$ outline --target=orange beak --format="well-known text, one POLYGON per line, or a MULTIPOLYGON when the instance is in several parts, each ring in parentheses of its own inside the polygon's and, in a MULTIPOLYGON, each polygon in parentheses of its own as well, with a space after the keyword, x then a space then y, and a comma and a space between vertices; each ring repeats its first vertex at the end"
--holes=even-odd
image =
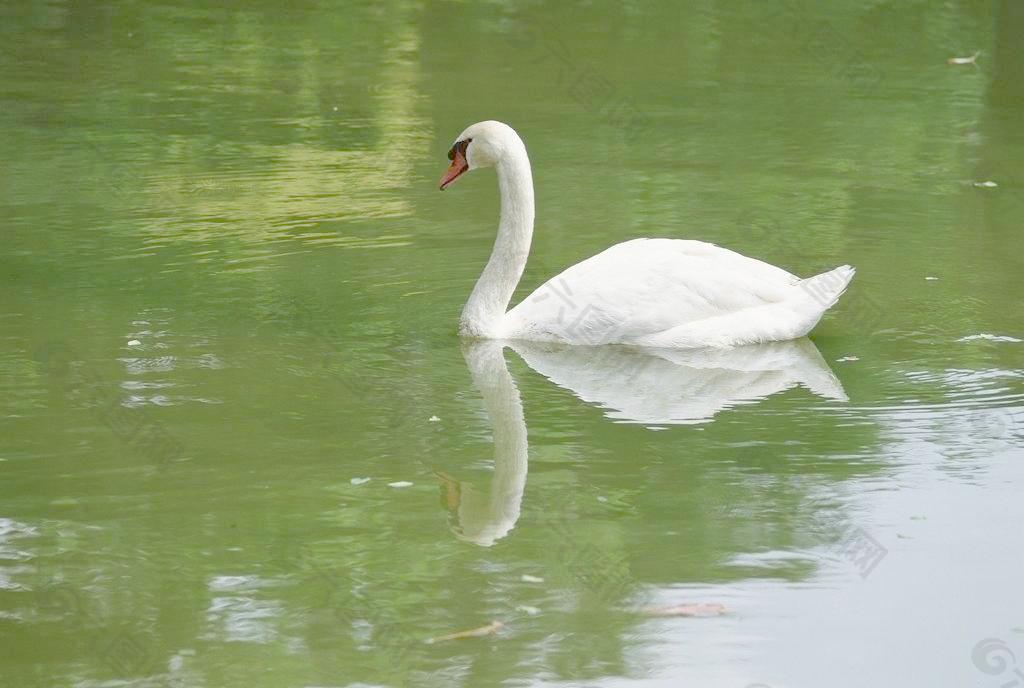
POLYGON ((461 152, 455 150, 451 163, 440 181, 440 190, 445 190, 447 186, 451 184, 456 178, 469 169, 468 163, 461 152))

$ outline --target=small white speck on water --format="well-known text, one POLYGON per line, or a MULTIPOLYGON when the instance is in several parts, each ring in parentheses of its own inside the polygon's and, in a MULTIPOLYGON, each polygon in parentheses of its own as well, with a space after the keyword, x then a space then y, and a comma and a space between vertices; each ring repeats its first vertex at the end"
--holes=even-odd
POLYGON ((999 186, 995 181, 987 180, 986 181, 974 182, 973 186, 980 188, 995 188, 999 186))
POLYGON ((408 481, 398 481, 387 484, 389 487, 398 488, 403 488, 408 487, 413 485, 413 483, 408 481))
POLYGON ((441 420, 438 416, 434 415, 432 415, 428 420, 428 422, 438 422, 441 420))
POLYGON ((598 496, 596 500, 603 503, 607 503, 608 502, 608 498, 603 496, 598 496))
POLYGON ((536 607, 525 605, 520 605, 516 607, 517 611, 523 612, 530 616, 534 616, 540 613, 540 609, 536 607))
POLYGON ((969 56, 956 56, 947 59, 947 65, 973 65, 977 68, 977 58, 981 55, 981 51, 976 51, 975 53, 969 56))
POLYGON ((957 340, 959 342, 977 341, 980 340, 985 341, 1002 342, 1019 343, 1023 341, 1018 338, 1007 335, 996 335, 988 333, 980 333, 963 337, 957 340))
POLYGON ((351 485, 361 485, 368 482, 372 479, 368 477, 355 477, 350 480, 351 485))
POLYGON ((131 347, 140 346, 142 342, 136 339, 132 339, 127 342, 127 345, 131 347))
POLYGON ((939 279, 938 277, 934 276, 926 276, 925 279, 927 281, 935 281, 939 279))
POLYGON ((837 362, 847 362, 860 361, 859 357, 855 356, 845 356, 840 358, 836 359, 837 362))
POLYGON ((544 579, 540 577, 535 576, 528 574, 523 574, 521 577, 521 581, 529 583, 544 583, 544 579))

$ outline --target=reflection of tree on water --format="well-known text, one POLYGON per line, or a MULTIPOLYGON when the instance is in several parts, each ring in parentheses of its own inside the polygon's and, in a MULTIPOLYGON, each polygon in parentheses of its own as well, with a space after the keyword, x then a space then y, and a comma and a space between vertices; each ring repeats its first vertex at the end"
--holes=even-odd
MULTIPOLYGON (((400 6, 388 11, 392 21, 382 25, 353 5, 342 22, 336 11, 310 12, 310 31, 286 31, 276 37, 287 45, 273 44, 240 14, 218 16, 235 34, 230 43, 250 41, 261 50, 227 51, 207 69, 199 71, 183 67, 190 77, 189 93, 210 111, 202 111, 216 134, 207 151, 183 149, 184 143, 159 153, 160 157, 183 160, 171 173, 151 176, 151 201, 174 211, 172 226, 182 224, 187 231, 171 231, 166 217, 143 227, 164 242, 221 242, 230 237, 249 255, 271 240, 294 239, 318 246, 379 247, 408 244, 408 235, 397 229, 394 233, 362 235, 355 225, 338 232, 338 224, 411 217, 412 205, 402 192, 412 184, 413 164, 432 139, 432 128, 420 113, 420 38, 411 6, 400 6), (236 131, 236 108, 248 104, 241 98, 225 109, 206 102, 228 86, 244 93, 262 109, 265 126, 254 134, 236 131), (371 59, 369 83, 358 81, 349 65, 371 59), (222 148, 241 147, 243 152, 233 151, 229 170, 216 165, 222 148), (327 54, 317 40, 329 37, 333 49, 327 54), (363 52, 358 47, 369 41, 381 49, 363 52)), ((202 146, 208 137, 193 136, 189 144, 202 146)), ((207 41, 225 38, 210 34, 207 41)))

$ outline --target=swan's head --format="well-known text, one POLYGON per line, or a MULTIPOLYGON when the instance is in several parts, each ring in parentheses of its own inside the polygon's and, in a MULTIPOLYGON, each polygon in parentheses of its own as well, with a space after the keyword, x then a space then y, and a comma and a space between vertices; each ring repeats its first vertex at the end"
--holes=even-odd
POLYGON ((497 121, 489 120, 474 124, 463 131, 456 139, 448 154, 450 165, 440 181, 440 189, 443 190, 462 174, 469 170, 497 165, 508 156, 525 151, 524 144, 514 129, 506 124, 497 121))

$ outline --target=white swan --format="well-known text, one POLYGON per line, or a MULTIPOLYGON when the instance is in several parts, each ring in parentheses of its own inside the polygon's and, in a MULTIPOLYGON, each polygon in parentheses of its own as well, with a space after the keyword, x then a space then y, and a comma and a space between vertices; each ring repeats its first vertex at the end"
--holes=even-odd
POLYGON ((623 343, 657 347, 686 348, 739 345, 793 339, 806 335, 843 293, 855 272, 848 264, 804 280, 780 268, 700 240, 634 239, 614 246, 561 272, 509 311, 505 312, 526 265, 532 237, 535 210, 531 167, 524 143, 510 126, 496 121, 483 121, 466 128, 448 152, 451 164, 439 183, 442 191, 466 170, 495 166, 501 195, 500 223, 492 254, 461 314, 459 330, 463 336, 586 344, 623 343))

